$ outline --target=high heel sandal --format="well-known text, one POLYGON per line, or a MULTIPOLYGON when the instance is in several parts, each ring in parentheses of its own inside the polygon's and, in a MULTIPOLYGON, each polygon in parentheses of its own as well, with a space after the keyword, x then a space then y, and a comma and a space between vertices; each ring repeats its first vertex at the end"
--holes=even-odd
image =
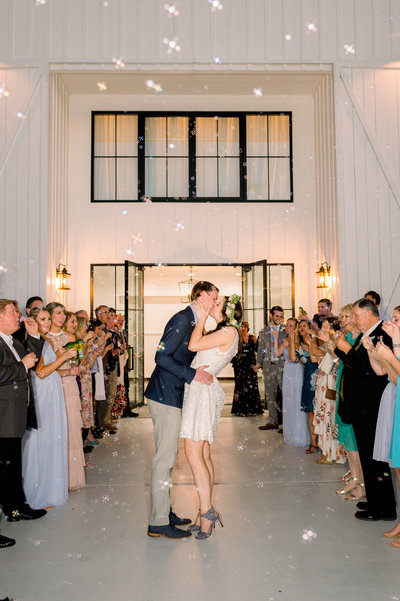
POLYGON ((352 492, 348 494, 344 497, 346 501, 358 501, 361 499, 365 496, 365 489, 364 491, 365 485, 362 483, 358 483, 358 487, 354 488, 352 492), (357 491, 359 491, 358 493, 357 495, 357 491))
POLYGON ((200 514, 200 518, 206 519, 211 522, 210 528, 208 532, 199 531, 195 538, 199 540, 203 540, 211 536, 213 527, 214 529, 217 519, 223 528, 223 524, 220 517, 219 513, 212 507, 204 514, 200 514))
POLYGON ((342 489, 338 489, 336 490, 336 494, 341 495, 346 495, 352 491, 358 486, 359 482, 357 478, 352 478, 348 484, 342 489))
POLYGON ((339 481, 345 484, 348 484, 352 478, 352 475, 350 470, 347 471, 347 472, 338 478, 339 481))
POLYGON ((199 525, 196 523, 198 518, 200 518, 200 508, 194 522, 189 526, 188 526, 187 530, 191 532, 196 532, 200 531, 200 525, 199 525))
POLYGON ((318 451, 318 446, 316 445, 310 444, 310 445, 305 452, 307 454, 312 454, 317 451, 318 451))

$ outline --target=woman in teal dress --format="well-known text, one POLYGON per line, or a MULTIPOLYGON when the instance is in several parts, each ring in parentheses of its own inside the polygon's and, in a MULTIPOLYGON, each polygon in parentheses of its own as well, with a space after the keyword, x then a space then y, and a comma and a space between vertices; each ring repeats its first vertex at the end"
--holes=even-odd
MULTIPOLYGON (((339 441, 345 448, 350 470, 348 481, 344 487, 337 490, 336 494, 345 495, 345 500, 360 500, 364 495, 364 480, 356 441, 352 424, 345 424, 339 415, 340 409, 345 401, 341 393, 341 384, 343 369, 343 363, 340 359, 337 376, 337 396, 338 400, 336 416, 337 436, 339 441)), ((360 333, 353 319, 352 304, 348 304, 341 308, 339 315, 339 323, 343 332, 347 333, 346 340, 352 346, 360 333)))

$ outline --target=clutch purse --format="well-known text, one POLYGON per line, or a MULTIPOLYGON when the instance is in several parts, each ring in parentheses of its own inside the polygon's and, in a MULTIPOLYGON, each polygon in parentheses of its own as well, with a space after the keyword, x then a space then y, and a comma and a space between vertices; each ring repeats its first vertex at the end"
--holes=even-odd
POLYGON ((318 368, 326 374, 330 374, 332 370, 334 363, 334 361, 331 355, 327 352, 321 361, 318 368))

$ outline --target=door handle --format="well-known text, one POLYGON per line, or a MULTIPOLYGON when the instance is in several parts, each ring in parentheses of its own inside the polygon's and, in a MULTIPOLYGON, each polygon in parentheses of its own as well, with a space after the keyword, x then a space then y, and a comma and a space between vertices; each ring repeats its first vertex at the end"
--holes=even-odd
POLYGON ((134 350, 132 346, 129 346, 129 354, 128 369, 129 371, 133 371, 134 369, 134 350))

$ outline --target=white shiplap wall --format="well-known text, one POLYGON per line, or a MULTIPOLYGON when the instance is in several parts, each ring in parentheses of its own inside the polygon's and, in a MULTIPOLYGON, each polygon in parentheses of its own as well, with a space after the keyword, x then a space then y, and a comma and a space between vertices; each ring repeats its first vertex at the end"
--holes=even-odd
POLYGON ((368 69, 338 70, 336 85, 336 105, 338 141, 338 192, 340 256, 342 292, 342 299, 346 302, 353 300, 368 289, 375 289, 382 293, 384 310, 388 306, 390 310, 400 302, 400 212, 399 145, 400 123, 400 69, 368 69))
POLYGON ((178 17, 170 17, 164 8, 164 0, 75 0, 48 0, 46 4, 36 6, 33 0, 1 0, 0 5, 0 56, 3 61, 110 62, 114 56, 122 56, 127 62, 198 63, 210 63, 211 56, 220 56, 224 62, 242 63, 271 61, 282 62, 342 62, 349 65, 367 62, 371 64, 400 60, 400 11, 399 0, 227 0, 223 2, 224 9, 213 13, 207 0, 181 0, 176 3, 180 13, 178 17), (162 40, 166 38, 178 37, 182 50, 168 55, 162 40), (347 55, 344 44, 355 44, 356 54, 347 55), (307 21, 316 25, 316 31, 312 32, 306 26, 307 21))
POLYGON ((0 69, 0 86, 7 89, 9 96, 0 99, 0 125, 1 129, 0 142, 0 265, 6 268, 8 272, 0 271, 0 296, 8 298, 15 298, 22 302, 26 301, 27 295, 45 295, 46 269, 47 178, 47 115, 48 103, 47 98, 48 88, 45 74, 42 70, 33 68, 21 68, 19 69, 0 69))

